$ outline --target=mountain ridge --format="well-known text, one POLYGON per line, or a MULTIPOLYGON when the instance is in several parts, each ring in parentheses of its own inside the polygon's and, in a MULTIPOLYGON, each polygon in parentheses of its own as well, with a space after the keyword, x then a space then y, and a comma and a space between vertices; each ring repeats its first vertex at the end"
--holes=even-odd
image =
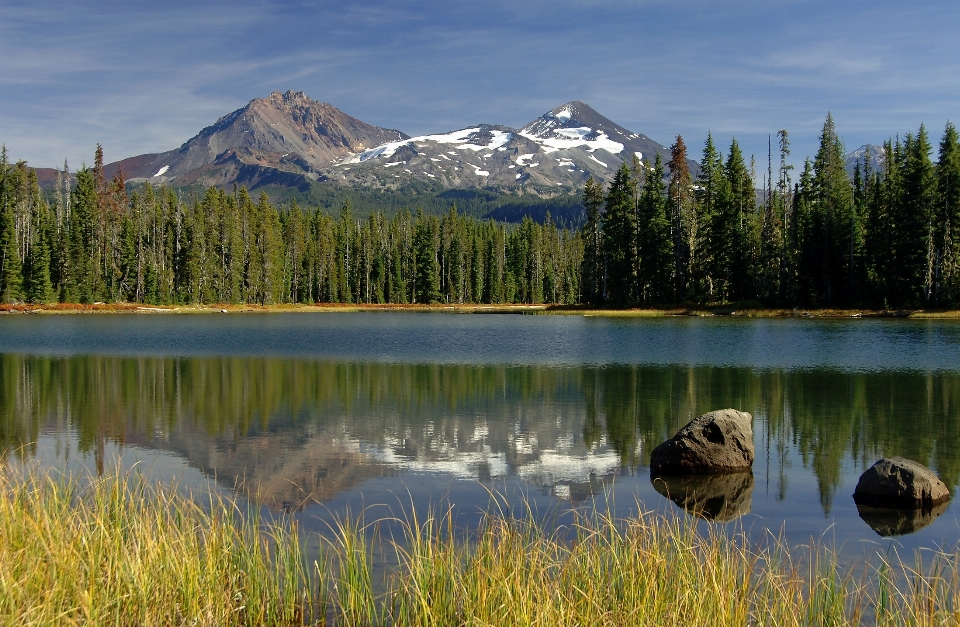
POLYGON ((667 157, 668 150, 645 135, 630 131, 599 114, 586 103, 574 100, 554 108, 518 129, 502 125, 484 123, 450 132, 411 137, 400 131, 367 124, 324 102, 314 101, 302 92, 286 91, 269 94, 223 116, 173 150, 130 157, 105 165, 105 174, 110 178, 122 169, 128 181, 185 185, 246 186, 251 189, 268 186, 305 191, 317 183, 396 189, 417 180, 452 189, 493 189, 548 198, 578 190, 589 177, 608 182, 621 162, 630 162, 636 154, 652 162, 656 154, 667 157))

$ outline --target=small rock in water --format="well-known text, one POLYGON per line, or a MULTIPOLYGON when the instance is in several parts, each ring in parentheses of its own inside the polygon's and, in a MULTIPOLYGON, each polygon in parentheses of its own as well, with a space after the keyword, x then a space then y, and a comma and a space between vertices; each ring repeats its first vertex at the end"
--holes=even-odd
POLYGON ((711 474, 751 470, 754 457, 754 450, 751 414, 733 409, 724 409, 707 413, 696 418, 679 431, 674 437, 658 446, 652 451, 650 467, 652 476, 687 474, 711 474))
POLYGON ((870 505, 876 507, 899 508, 931 508, 949 500, 950 496, 948 488, 933 472, 918 462, 899 457, 881 459, 861 475, 854 493, 853 498, 858 505, 870 505))

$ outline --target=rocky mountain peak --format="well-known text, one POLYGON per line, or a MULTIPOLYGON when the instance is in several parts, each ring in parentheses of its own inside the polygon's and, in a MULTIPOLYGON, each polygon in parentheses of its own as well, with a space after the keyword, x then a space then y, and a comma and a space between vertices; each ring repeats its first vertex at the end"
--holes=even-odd
POLYGON ((143 155, 116 163, 133 179, 226 186, 234 184, 291 186, 306 189, 319 180, 366 187, 394 187, 415 180, 449 188, 499 187, 547 197, 576 190, 590 177, 603 182, 611 178, 618 166, 638 155, 651 161, 655 154, 666 154, 666 148, 644 136, 630 131, 606 118, 582 101, 573 100, 550 110, 519 130, 497 124, 481 124, 460 130, 412 138, 399 131, 370 125, 324 102, 315 101, 301 91, 272 92, 223 117, 176 149, 161 154, 143 155))

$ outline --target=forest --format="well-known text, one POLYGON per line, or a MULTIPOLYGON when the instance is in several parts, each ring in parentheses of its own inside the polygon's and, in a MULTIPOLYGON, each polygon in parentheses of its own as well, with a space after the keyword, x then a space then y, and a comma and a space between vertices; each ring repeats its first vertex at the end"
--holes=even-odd
POLYGON ((668 162, 622 164, 606 187, 590 178, 581 193, 586 217, 578 228, 555 222, 547 212, 539 222, 525 216, 518 224, 460 214, 455 204, 441 214, 407 209, 357 218, 347 196, 337 212, 300 207, 296 199, 275 204, 263 193, 255 201, 245 189, 210 188, 184 198, 181 191, 167 186, 127 185, 122 172, 106 181, 99 145, 91 168, 79 169, 73 186, 65 166, 49 203, 32 169, 0 153, 0 300, 6 303, 364 303, 530 303, 585 304, 620 308, 704 305, 903 308, 954 308, 960 304, 960 239, 952 230, 960 221, 960 140, 953 124, 947 122, 935 160, 926 128, 884 142, 882 158, 873 163, 868 150, 851 177, 845 167, 844 148, 828 113, 817 153, 797 174, 790 163, 789 133, 783 129, 771 140, 760 190, 755 158, 748 163, 734 138, 725 156, 708 134, 696 178, 689 173, 685 140, 677 136, 668 162))

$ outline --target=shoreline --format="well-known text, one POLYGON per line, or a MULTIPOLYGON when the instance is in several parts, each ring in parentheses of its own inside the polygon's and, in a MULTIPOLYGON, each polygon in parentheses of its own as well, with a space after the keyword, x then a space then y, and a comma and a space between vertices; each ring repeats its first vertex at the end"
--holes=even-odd
POLYGON ((0 315, 9 314, 213 314, 260 313, 352 313, 390 311, 431 313, 486 314, 578 315, 586 317, 647 318, 679 317, 796 318, 815 318, 820 319, 843 318, 960 319, 960 310, 888 310, 821 308, 739 308, 731 306, 717 306, 633 309, 610 309, 573 305, 527 304, 430 304, 359 304, 337 303, 297 304, 273 304, 269 305, 243 304, 148 305, 133 303, 97 303, 91 304, 60 303, 56 304, 0 304, 0 315))

